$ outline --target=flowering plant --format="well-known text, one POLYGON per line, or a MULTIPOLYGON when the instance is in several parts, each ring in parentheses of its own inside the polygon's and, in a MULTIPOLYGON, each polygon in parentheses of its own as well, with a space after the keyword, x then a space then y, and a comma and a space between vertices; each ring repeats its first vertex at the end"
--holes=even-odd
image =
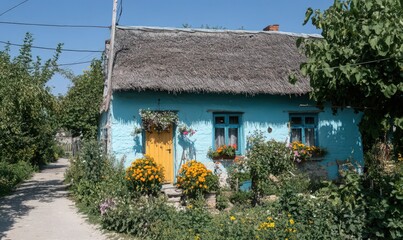
POLYGON ((155 111, 147 109, 148 110, 141 109, 139 112, 140 115, 142 120, 142 128, 148 132, 155 131, 159 132, 166 131, 174 124, 177 124, 178 120, 178 116, 176 112, 172 111, 155 111))
POLYGON ((320 157, 325 155, 326 153, 327 152, 323 149, 315 146, 308 146, 300 142, 296 141, 295 141, 290 144, 290 148, 293 154, 294 160, 295 162, 299 163, 305 161, 311 160, 313 156, 314 157, 320 157))
POLYGON ((193 197, 199 194, 206 193, 212 191, 218 190, 218 177, 212 173, 212 171, 207 169, 205 165, 195 160, 191 160, 182 165, 179 171, 177 178, 177 182, 176 187, 183 189, 183 192, 189 196, 193 197))
POLYGON ((160 166, 158 166, 154 159, 146 155, 144 158, 137 159, 131 163, 131 166, 127 168, 126 173, 126 179, 130 184, 130 185, 134 190, 143 194, 155 194, 159 192, 161 188, 162 182, 164 181, 163 168, 160 166))
POLYGON ((231 145, 222 145, 218 147, 215 151, 210 147, 208 151, 207 156, 208 157, 211 159, 231 159, 235 158, 236 154, 237 145, 235 144, 231 145))
POLYGON ((191 128, 186 125, 180 125, 178 128, 178 132, 183 136, 193 136, 197 131, 191 128))

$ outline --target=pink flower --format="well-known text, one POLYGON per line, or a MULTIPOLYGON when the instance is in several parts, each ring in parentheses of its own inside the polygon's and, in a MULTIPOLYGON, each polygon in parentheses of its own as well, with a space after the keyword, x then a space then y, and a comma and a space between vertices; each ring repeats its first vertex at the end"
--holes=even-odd
POLYGON ((184 131, 183 134, 184 135, 188 135, 188 131, 184 131))
POLYGON ((294 151, 294 155, 298 157, 299 155, 298 151, 294 151))

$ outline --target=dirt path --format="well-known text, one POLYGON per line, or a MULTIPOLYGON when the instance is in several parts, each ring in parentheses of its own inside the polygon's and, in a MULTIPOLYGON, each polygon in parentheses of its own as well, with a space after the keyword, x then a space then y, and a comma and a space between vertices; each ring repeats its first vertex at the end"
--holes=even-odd
POLYGON ((108 239, 96 227, 86 222, 83 215, 78 214, 73 202, 66 197, 68 193, 63 182, 64 173, 68 165, 68 159, 61 159, 56 163, 49 164, 45 169, 40 172, 35 174, 32 179, 21 185, 11 196, 0 198, 0 240, 47 240, 68 240, 99 240, 108 239))

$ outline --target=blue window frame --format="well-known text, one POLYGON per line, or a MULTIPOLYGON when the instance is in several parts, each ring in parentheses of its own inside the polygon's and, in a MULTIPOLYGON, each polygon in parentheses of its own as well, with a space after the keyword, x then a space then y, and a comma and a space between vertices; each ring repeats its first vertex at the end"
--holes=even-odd
POLYGON ((310 114, 296 113, 292 113, 294 114, 290 114, 290 116, 291 142, 297 141, 301 142, 306 145, 311 146, 318 146, 317 134, 317 130, 318 120, 317 114, 310 114))
POLYGON ((241 154, 241 139, 242 139, 241 135, 242 131, 241 132, 242 123, 241 114, 233 113, 213 113, 214 133, 214 137, 213 142, 214 150, 220 146, 225 145, 231 145, 236 144, 237 147, 236 154, 241 154))

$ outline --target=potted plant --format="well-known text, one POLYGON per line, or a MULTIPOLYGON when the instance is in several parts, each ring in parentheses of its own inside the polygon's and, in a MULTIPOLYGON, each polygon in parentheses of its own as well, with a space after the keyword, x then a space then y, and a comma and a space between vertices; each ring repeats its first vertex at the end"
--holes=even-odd
POLYGON ((178 127, 178 131, 180 135, 181 136, 183 137, 188 136, 190 137, 194 135, 197 131, 191 128, 184 124, 178 127))
POLYGON ((223 145, 219 146, 216 150, 214 150, 210 147, 208 151, 207 156, 211 159, 216 160, 231 159, 231 160, 235 159, 236 155, 236 151, 237 147, 236 144, 232 144, 234 145, 223 145))
POLYGON ((207 169, 205 165, 195 160, 191 160, 182 165, 178 173, 176 186, 181 189, 186 196, 190 198, 196 198, 197 196, 204 195, 208 206, 211 207, 215 206, 215 200, 216 192, 219 188, 218 177, 212 173, 212 171, 207 169))
POLYGON ((322 160, 323 158, 326 154, 327 153, 325 149, 319 147, 313 146, 308 146, 300 142, 296 141, 295 141, 290 144, 290 148, 292 152, 294 159, 295 162, 299 163, 309 161, 322 160))

